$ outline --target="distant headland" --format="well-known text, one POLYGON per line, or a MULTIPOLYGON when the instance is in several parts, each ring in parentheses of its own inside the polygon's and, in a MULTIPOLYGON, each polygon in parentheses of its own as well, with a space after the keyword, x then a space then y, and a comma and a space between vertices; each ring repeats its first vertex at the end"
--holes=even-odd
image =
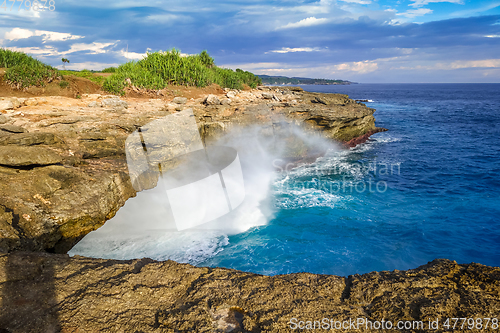
POLYGON ((344 85, 357 84, 356 82, 352 82, 344 80, 319 79, 297 77, 275 76, 261 75, 257 75, 262 81, 263 85, 296 85, 300 84, 309 85, 344 85))

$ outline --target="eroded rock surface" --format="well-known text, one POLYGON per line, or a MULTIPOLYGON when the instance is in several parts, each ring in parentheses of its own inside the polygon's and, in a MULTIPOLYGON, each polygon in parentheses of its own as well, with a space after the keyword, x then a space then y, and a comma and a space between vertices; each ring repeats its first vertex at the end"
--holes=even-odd
POLYGON ((188 108, 192 109, 204 144, 212 144, 229 132, 256 125, 260 126, 260 135, 274 136, 277 142, 283 142, 287 148, 282 150, 286 158, 299 159, 311 154, 310 148, 295 135, 292 129, 295 125, 307 133, 342 142, 355 140, 357 144, 379 130, 375 125, 374 110, 352 100, 345 95, 308 93, 296 88, 279 88, 262 87, 250 91, 226 90, 223 94, 206 96, 196 99, 177 98, 137 99, 95 94, 83 95, 81 100, 63 97, 3 98, 1 102, 9 107, 0 118, 0 213, 0 232, 5 236, 0 243, 0 250, 46 250, 64 253, 89 232, 98 228, 107 220, 113 217, 126 200, 136 194, 129 179, 125 153, 125 143, 128 136, 139 128, 155 120, 188 108))
MULTIPOLYGON (((302 273, 271 277, 220 268, 199 268, 170 261, 160 262, 147 259, 127 261, 93 259, 80 257, 70 258, 64 255, 19 252, 0 256, 0 293, 1 297, 0 328, 12 333, 23 332, 290 332, 294 322, 321 321, 325 318, 334 321, 355 321, 360 318, 372 321, 391 321, 395 327, 399 321, 422 321, 425 329, 407 329, 400 332, 445 332, 443 325, 446 318, 497 318, 500 310, 500 269, 476 264, 462 265, 446 260, 437 260, 413 270, 373 273, 343 277, 302 273), (439 320, 439 330, 428 330, 428 320, 439 320)), ((350 327, 343 332, 371 331, 378 332, 382 330, 367 330, 362 326, 357 330, 350 327)), ((490 326, 482 332, 498 332, 490 326)))

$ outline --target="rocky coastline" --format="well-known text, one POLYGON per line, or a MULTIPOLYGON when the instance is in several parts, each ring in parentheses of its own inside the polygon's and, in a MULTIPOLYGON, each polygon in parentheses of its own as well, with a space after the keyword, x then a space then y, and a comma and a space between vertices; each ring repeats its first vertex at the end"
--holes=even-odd
MULTIPOLYGON (((126 261, 68 257, 65 253, 88 233, 101 227, 136 193, 130 182, 125 155, 125 139, 135 130, 156 119, 188 109, 193 110, 203 142, 209 146, 231 131, 257 125, 263 135, 272 135, 287 144, 283 157, 295 161, 320 153, 292 133, 295 126, 312 136, 317 135, 347 148, 365 142, 370 136, 385 129, 376 127, 373 109, 344 95, 309 93, 297 87, 265 87, 250 90, 221 90, 207 96, 184 97, 159 94, 151 98, 119 97, 102 94, 82 94, 80 99, 57 96, 20 98, 2 97, 0 103, 0 286, 1 303, 0 332, 289 332, 292 318, 304 321, 331 319, 335 322, 365 318, 371 320, 390 320, 395 324, 400 320, 428 321, 445 318, 498 318, 500 307, 500 269, 476 264, 462 265, 446 260, 437 260, 416 269, 407 271, 380 272, 344 277, 303 273, 271 277, 219 268, 199 268, 170 261, 161 262, 145 259, 126 261)), ((429 329, 403 329, 407 332, 423 332, 429 329)), ((447 331, 442 325, 435 332, 447 331)))

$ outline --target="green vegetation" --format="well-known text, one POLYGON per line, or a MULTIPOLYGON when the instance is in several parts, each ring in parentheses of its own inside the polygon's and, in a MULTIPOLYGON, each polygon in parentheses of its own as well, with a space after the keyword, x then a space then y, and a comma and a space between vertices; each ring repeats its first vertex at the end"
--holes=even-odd
POLYGON ((94 72, 86 69, 81 70, 83 71, 66 71, 68 70, 59 71, 61 75, 66 76, 73 76, 80 77, 88 79, 97 84, 102 85, 105 80, 105 78, 101 76, 98 76, 94 75, 94 72))
POLYGON ((23 53, 4 49, 0 49, 0 67, 7 68, 5 75, 6 82, 17 87, 18 89, 33 86, 44 86, 46 82, 50 82, 60 75, 56 69, 43 63, 23 53))
MULTIPOLYGON (((214 83, 226 88, 243 89, 246 84, 253 88, 263 83, 260 78, 249 72, 239 69, 235 71, 215 66, 214 60, 205 50, 196 55, 182 56, 179 50, 174 49, 165 52, 161 51, 147 54, 145 58, 139 61, 132 61, 121 65, 117 68, 113 67, 105 68, 100 72, 107 73, 114 73, 108 77, 95 75, 95 71, 85 70, 80 71, 64 70, 60 71, 24 53, 0 49, 0 67, 8 68, 5 74, 6 82, 18 88, 24 88, 32 86, 43 86, 57 78, 64 80, 64 76, 73 76, 88 79, 102 86, 103 90, 116 94, 124 95, 124 87, 131 85, 140 88, 160 90, 169 85, 181 85, 203 87, 214 83)), ((69 87, 69 81, 62 81, 58 84, 63 88, 69 87)), ((62 58, 63 65, 70 62, 67 58, 62 58)))
POLYGON ((117 68, 115 67, 107 67, 109 68, 105 68, 100 72, 103 73, 115 73, 117 68))
POLYGON ((260 79, 262 80, 263 84, 274 85, 279 85, 290 84, 295 85, 299 84, 320 85, 347 85, 353 83, 348 81, 342 80, 318 79, 307 78, 297 77, 273 76, 263 75, 259 75, 260 79))
POLYGON ((203 87, 215 83, 223 87, 238 89, 242 89, 244 84, 254 88, 261 83, 260 79, 251 73, 240 70, 234 71, 230 69, 220 68, 214 65, 214 59, 210 57, 206 51, 204 51, 197 55, 181 56, 180 51, 173 49, 171 51, 148 53, 146 57, 139 61, 132 61, 124 64, 118 67, 113 75, 107 78, 103 85, 103 89, 116 94, 124 94, 124 88, 131 84, 138 88, 157 89, 163 89, 169 84, 203 87))

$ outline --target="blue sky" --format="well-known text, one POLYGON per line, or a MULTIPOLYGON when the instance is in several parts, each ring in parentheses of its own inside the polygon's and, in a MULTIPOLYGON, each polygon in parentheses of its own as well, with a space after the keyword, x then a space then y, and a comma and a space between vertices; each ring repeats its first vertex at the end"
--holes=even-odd
POLYGON ((49 64, 62 68, 61 58, 66 57, 71 61, 67 68, 76 69, 98 69, 140 59, 147 50, 167 50, 174 47, 187 54, 197 53, 206 49, 219 66, 244 69, 260 74, 340 79, 366 83, 375 82, 500 82, 500 1, 436 0, 383 1, 379 0, 246 0, 187 0, 151 1, 53 0, 54 11, 17 10, 22 2, 17 2, 11 11, 12 2, 6 1, 7 8, 0 8, 0 46, 26 52, 49 64))

